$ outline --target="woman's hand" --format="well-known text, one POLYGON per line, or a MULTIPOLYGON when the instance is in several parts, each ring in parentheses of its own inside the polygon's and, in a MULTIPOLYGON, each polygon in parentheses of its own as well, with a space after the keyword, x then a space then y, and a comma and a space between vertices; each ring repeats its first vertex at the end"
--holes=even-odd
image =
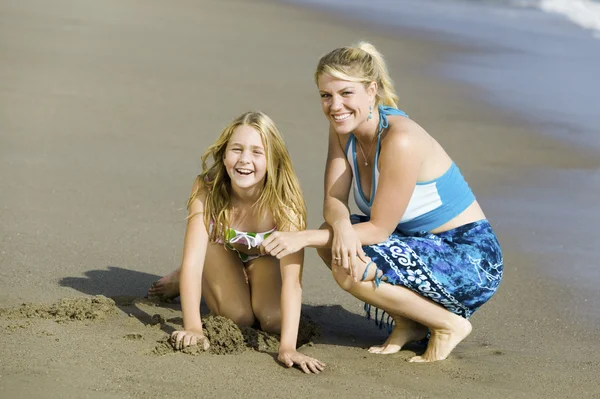
POLYGON ((316 359, 312 358, 294 350, 292 351, 286 351, 278 353, 278 360, 284 364, 288 367, 296 365, 304 372, 308 374, 313 373, 318 374, 325 369, 326 364, 316 359))
POLYGON ((276 257, 277 259, 281 259, 287 255, 294 253, 304 248, 308 244, 303 231, 285 232, 276 231, 267 237, 260 246, 261 250, 261 253, 270 255, 276 257))
POLYGON ((368 259, 362 248, 362 244, 357 234, 349 220, 345 220, 337 223, 332 227, 333 231, 332 249, 332 263, 343 268, 346 273, 354 278, 356 282, 363 276, 357 276, 357 257, 366 263, 368 259))
POLYGON ((180 331, 175 331, 171 334, 170 341, 173 348, 177 350, 181 350, 189 346, 197 345, 202 347, 204 351, 208 350, 210 346, 210 342, 203 333, 202 331, 194 330, 178 330, 180 331))

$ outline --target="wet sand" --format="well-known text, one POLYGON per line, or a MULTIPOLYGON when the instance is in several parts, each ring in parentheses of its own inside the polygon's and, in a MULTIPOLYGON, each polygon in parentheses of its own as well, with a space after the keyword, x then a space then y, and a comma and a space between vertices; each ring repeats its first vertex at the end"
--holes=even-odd
POLYGON ((8 397, 293 397, 316 396, 440 398, 519 397, 535 398, 600 397, 597 371, 600 365, 598 270, 593 267, 599 243, 595 235, 600 161, 599 154, 551 139, 512 113, 486 105, 472 88, 436 78, 427 71, 449 53, 468 50, 407 32, 376 32, 352 22, 273 2, 228 1, 174 2, 105 1, 100 3, 31 1, 16 3, 0 1, 0 215, 0 309, 0 347, 0 389, 8 397), (322 181, 327 127, 311 77, 318 58, 327 51, 360 39, 371 40, 386 56, 405 111, 437 138, 460 166, 498 234, 505 252, 505 278, 497 295, 471 318, 475 331, 443 362, 416 365, 407 362, 420 348, 388 356, 369 355, 364 348, 385 340, 385 334, 362 316, 362 304, 340 291, 312 249, 306 253, 303 312, 320 327, 320 334, 301 350, 329 364, 325 373, 311 377, 277 364, 272 346, 251 347, 232 354, 205 353, 200 355, 155 351, 181 320, 180 306, 142 300, 148 285, 180 264, 186 198, 199 166, 200 153, 232 118, 249 109, 260 109, 271 115, 284 134, 306 197, 311 228, 321 224, 322 181), (92 306, 94 296, 116 297, 113 307, 66 313, 64 305, 78 299, 92 306), (23 302, 40 312, 17 312, 23 302))

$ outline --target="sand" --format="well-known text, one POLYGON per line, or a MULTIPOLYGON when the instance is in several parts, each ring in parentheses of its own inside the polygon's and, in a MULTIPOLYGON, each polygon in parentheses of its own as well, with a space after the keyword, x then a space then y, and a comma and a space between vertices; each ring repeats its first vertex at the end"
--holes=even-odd
MULTIPOLYGON (((0 221, 0 397, 66 398, 242 397, 497 398, 535 398, 600 397, 599 301, 596 239, 598 189, 600 158, 597 153, 548 138, 543 128, 486 103, 485 95, 467 86, 437 78, 431 71, 450 53, 485 50, 459 47, 411 32, 380 32, 350 21, 274 2, 253 1, 115 1, 92 2, 31 0, 26 2, 0 2, 0 221), (327 127, 311 77, 320 54, 359 39, 371 40, 386 55, 405 111, 436 137, 460 166, 497 232, 505 252, 505 278, 497 295, 472 317, 474 331, 444 362, 414 365, 405 361, 423 349, 416 347, 388 356, 369 355, 364 348, 384 341, 386 334, 363 317, 361 304, 339 289, 312 249, 306 253, 303 312, 321 331, 300 350, 327 363, 326 372, 312 377, 276 362, 275 338, 258 332, 225 333, 221 347, 234 348, 233 353, 183 353, 166 350, 165 339, 182 321, 178 303, 165 304, 142 299, 150 284, 179 265, 181 255, 186 197, 199 167, 199 155, 231 119, 247 109, 260 109, 271 115, 284 134, 305 194, 311 228, 321 225, 322 180, 327 127)), ((204 317, 215 322, 214 336, 236 327, 204 317)))

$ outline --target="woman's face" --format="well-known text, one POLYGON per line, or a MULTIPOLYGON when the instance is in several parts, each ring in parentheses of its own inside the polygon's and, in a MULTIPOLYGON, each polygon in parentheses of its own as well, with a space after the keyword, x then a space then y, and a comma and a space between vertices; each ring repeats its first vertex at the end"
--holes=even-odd
POLYGON ((370 111, 368 107, 373 106, 375 97, 376 85, 374 82, 366 88, 364 84, 357 82, 352 82, 335 78, 326 74, 322 74, 318 80, 318 87, 320 92, 322 109, 325 115, 338 134, 347 134, 354 131, 357 127, 366 121, 370 111))
POLYGON ((256 187, 262 187, 266 176, 267 168, 266 152, 259 132, 251 126, 241 125, 235 129, 227 145, 223 161, 233 187, 241 189, 248 189, 256 187))

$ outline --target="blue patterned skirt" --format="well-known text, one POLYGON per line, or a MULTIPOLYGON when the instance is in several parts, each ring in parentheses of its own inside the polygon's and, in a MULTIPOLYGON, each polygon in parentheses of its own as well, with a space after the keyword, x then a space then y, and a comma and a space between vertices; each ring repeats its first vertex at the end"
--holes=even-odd
MULTIPOLYGON (((383 273, 375 282, 378 286, 381 281, 395 285, 400 285, 436 302, 457 315, 468 318, 496 292, 503 275, 503 257, 499 243, 488 221, 481 220, 447 231, 435 234, 427 232, 407 233, 396 230, 384 243, 363 246, 363 250, 372 260, 377 269, 383 273)), ((370 218, 362 215, 352 215, 352 223, 366 222, 370 218)), ((377 311, 374 319, 382 327, 384 314, 377 311)), ((370 318, 370 306, 366 304, 365 309, 370 318)))

